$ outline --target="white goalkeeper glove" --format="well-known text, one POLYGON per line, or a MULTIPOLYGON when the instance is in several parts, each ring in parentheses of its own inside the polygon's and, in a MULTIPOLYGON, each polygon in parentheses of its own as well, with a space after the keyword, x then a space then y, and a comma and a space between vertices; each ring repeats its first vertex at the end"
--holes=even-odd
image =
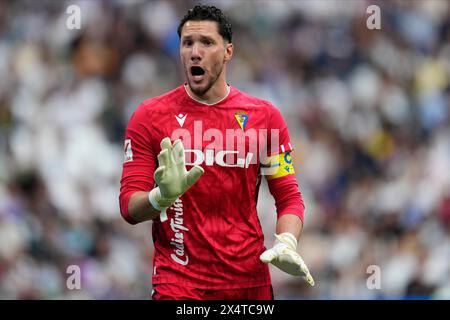
POLYGON ((154 178, 158 186, 149 192, 149 200, 153 207, 161 212, 160 217, 162 222, 167 220, 166 209, 172 204, 195 183, 197 182, 204 172, 203 168, 197 165, 192 168, 191 170, 187 171, 185 163, 184 147, 180 139, 176 140, 172 146, 170 138, 166 137, 161 142, 161 151, 158 156, 159 167, 154 171, 154 178))
POLYGON ((306 280, 311 286, 314 286, 314 280, 311 275, 308 268, 301 257, 297 252, 297 240, 294 235, 288 232, 284 232, 279 235, 275 234, 276 239, 273 248, 267 250, 260 255, 260 260, 265 263, 271 263, 283 271, 295 276, 300 276, 306 280))

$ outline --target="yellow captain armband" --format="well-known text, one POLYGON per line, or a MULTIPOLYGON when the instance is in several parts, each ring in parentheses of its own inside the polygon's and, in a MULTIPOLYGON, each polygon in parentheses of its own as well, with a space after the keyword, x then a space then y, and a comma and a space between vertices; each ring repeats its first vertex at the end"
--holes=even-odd
POLYGON ((291 155, 291 152, 284 152, 279 154, 278 154, 268 158, 262 166, 262 174, 267 176, 267 180, 270 180, 292 174, 295 174, 293 163, 291 155))

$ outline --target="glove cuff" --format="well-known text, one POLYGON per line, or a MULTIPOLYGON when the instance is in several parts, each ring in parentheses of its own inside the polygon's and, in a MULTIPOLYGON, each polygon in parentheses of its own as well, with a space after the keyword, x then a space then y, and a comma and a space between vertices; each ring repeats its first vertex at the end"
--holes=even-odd
POLYGON ((159 201, 157 201, 161 199, 161 194, 158 186, 149 192, 148 197, 150 203, 155 209, 159 211, 163 211, 165 208, 160 206, 159 201))
POLYGON ((163 211, 172 205, 177 199, 178 198, 171 199, 163 198, 159 187, 156 187, 149 192, 148 197, 150 203, 155 209, 159 211, 163 211))
POLYGON ((279 234, 275 234, 276 239, 274 245, 277 245, 281 243, 286 245, 291 249, 295 251, 297 250, 297 240, 295 236, 291 233, 287 232, 286 232, 279 234))

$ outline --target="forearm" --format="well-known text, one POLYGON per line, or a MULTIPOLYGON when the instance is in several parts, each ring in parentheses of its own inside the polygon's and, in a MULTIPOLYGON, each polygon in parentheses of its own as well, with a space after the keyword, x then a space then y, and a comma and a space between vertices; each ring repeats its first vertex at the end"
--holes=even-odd
POLYGON ((295 175, 292 174, 281 178, 268 180, 269 189, 275 200, 275 204, 277 209, 277 220, 276 233, 280 234, 284 232, 288 232, 294 235, 297 241, 300 237, 303 226, 304 210, 304 203, 301 194, 298 189, 298 184, 295 175))
POLYGON ((301 233, 303 225, 302 221, 298 215, 294 214, 283 214, 278 218, 276 229, 277 233, 275 236, 276 239, 273 248, 264 251, 260 256, 261 261, 265 263, 271 263, 286 273, 297 276, 301 276, 313 287, 315 283, 313 278, 311 275, 307 266, 297 251, 297 242, 301 233))
POLYGON ((297 215, 291 214, 283 214, 278 220, 276 226, 276 234, 280 234, 284 232, 288 232, 292 234, 296 237, 297 241, 300 238, 303 226, 303 224, 301 220, 297 215))
POLYGON ((134 193, 131 197, 128 206, 128 212, 131 218, 138 223, 146 221, 155 219, 160 215, 160 211, 156 210, 150 203, 148 197, 148 192, 139 191, 134 193))

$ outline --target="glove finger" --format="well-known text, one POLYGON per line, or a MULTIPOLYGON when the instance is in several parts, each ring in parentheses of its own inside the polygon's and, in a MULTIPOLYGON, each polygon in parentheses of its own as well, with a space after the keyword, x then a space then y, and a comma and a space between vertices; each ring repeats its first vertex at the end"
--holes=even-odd
POLYGON ((276 259, 277 255, 272 249, 268 249, 270 250, 267 250, 260 255, 260 260, 265 263, 269 263, 276 259))
POLYGON ((184 147, 181 141, 182 140, 177 139, 174 143, 172 149, 172 153, 174 160, 175 164, 181 166, 185 167, 185 162, 184 147))
POLYGON ((169 156, 169 152, 167 149, 163 149, 158 155, 158 162, 160 167, 163 166, 170 167, 171 164, 169 156))
POLYGON ((293 275, 300 276, 312 286, 314 286, 314 280, 311 275, 308 268, 299 254, 297 253, 288 252, 279 256, 278 260, 283 266, 286 270, 285 271, 293 275))
POLYGON ((172 145, 171 141, 169 137, 164 137, 166 138, 162 139, 161 144, 160 142, 161 150, 168 149, 170 151, 172 149, 172 145))
POLYGON ((192 169, 187 172, 186 179, 186 183, 188 188, 190 187, 197 182, 200 177, 204 174, 204 170, 202 167, 198 166, 194 166, 192 169))
POLYGON ((303 278, 312 286, 316 285, 315 284, 315 282, 313 278, 309 272, 309 270, 303 278))
POLYGON ((303 278, 312 286, 314 286, 315 283, 313 278, 311 275, 309 270, 307 266, 304 262, 302 258, 299 255, 300 260, 300 264, 299 264, 301 272, 303 273, 303 278))
POLYGON ((164 177, 164 175, 166 167, 165 166, 161 166, 157 168, 154 173, 154 178, 157 183, 160 183, 164 177))

